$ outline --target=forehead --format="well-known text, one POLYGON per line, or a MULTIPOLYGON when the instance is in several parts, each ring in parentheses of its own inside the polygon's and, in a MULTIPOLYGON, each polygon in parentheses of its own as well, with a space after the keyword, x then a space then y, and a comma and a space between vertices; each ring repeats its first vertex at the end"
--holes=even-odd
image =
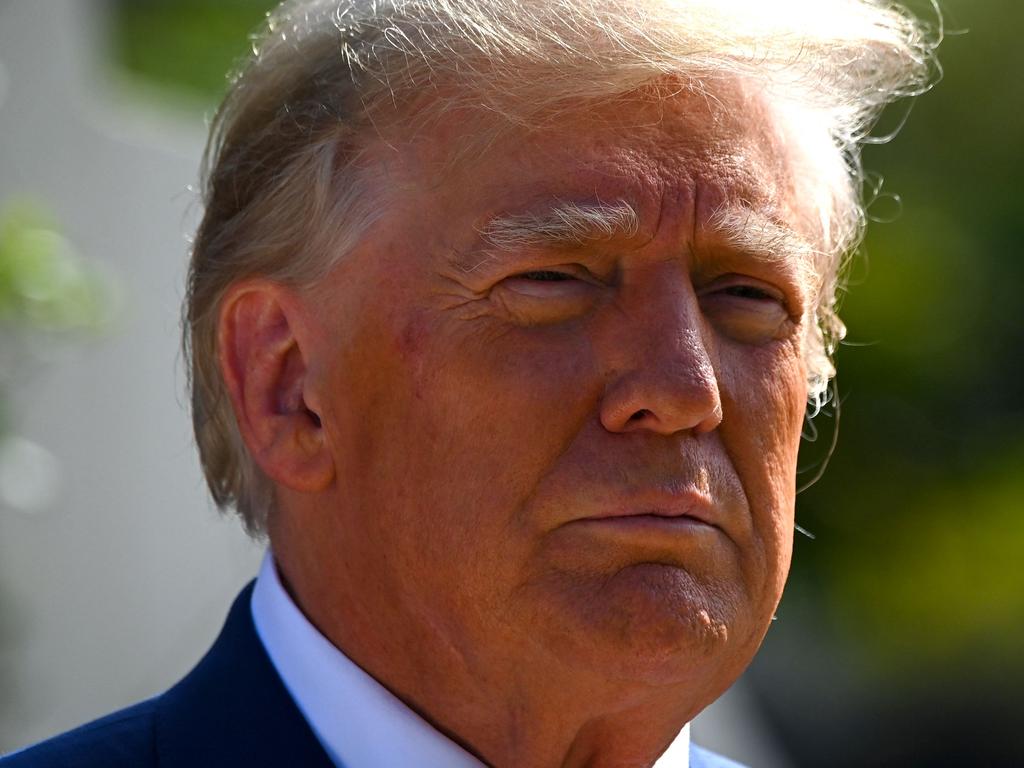
POLYGON ((468 214, 473 229, 480 230, 493 216, 539 209, 561 199, 578 202, 625 201, 637 212, 640 226, 634 236, 642 240, 654 239, 660 231, 683 227, 698 231, 724 209, 755 210, 761 218, 798 230, 813 241, 820 212, 814 202, 819 196, 800 193, 808 180, 808 164, 802 161, 796 127, 749 88, 722 85, 710 94, 681 90, 666 98, 654 98, 649 94, 631 94, 597 105, 575 105, 528 128, 505 129, 491 136, 485 149, 479 150, 461 120, 454 116, 424 138, 409 145, 405 155, 419 182, 430 190, 430 200, 452 219, 468 214))

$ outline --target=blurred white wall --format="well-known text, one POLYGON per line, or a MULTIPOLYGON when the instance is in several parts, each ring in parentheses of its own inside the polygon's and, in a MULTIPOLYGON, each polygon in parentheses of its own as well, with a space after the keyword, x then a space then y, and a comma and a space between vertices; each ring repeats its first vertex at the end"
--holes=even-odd
MULTIPOLYGON (((205 134, 203 121, 193 112, 157 111, 152 102, 131 103, 110 88, 105 57, 104 3, 91 0, 0 0, 0 206, 9 196, 30 194, 50 204, 65 234, 85 257, 105 264, 122 279, 126 299, 121 319, 108 336, 58 353, 44 366, 26 373, 14 393, 19 432, 55 453, 61 470, 56 501, 31 514, 0 508, 0 752, 40 739, 153 694, 169 686, 190 668, 215 636, 233 595, 255 573, 260 551, 231 519, 218 517, 207 497, 192 444, 178 344, 178 310, 183 291, 187 243, 199 212, 194 186, 205 134)), ((740 685, 694 723, 696 740, 761 768, 786 765, 740 685)))
POLYGON ((12 195, 31 195, 50 205, 63 231, 85 258, 103 263, 121 278, 126 298, 120 319, 106 337, 57 351, 49 362, 16 377, 14 404, 19 432, 54 453, 61 469, 56 501, 32 514, 0 508, 0 751, 38 739, 154 693, 174 682, 197 660, 219 628, 232 595, 254 574, 260 552, 230 519, 220 519, 207 500, 191 441, 178 348, 178 311, 183 289, 188 235, 197 213, 192 192, 205 133, 201 117, 164 115, 151 119, 115 100, 103 82, 103 4, 81 0, 5 0, 0 3, 0 62, 7 80, 0 109, 0 204, 12 195))

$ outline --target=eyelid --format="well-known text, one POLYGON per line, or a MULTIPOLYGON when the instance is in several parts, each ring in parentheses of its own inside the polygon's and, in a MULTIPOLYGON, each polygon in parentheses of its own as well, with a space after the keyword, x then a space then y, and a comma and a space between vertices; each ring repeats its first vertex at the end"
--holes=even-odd
MULTIPOLYGON (((728 274, 712 280, 699 288, 698 296, 710 296, 733 287, 749 286, 769 294, 763 301, 775 300, 783 308, 792 320, 797 321, 802 315, 804 311, 804 300, 793 286, 785 286, 745 274, 728 274)), ((752 297, 749 301, 756 301, 752 297)), ((734 298, 742 300, 739 296, 734 298)))
MULTIPOLYGON (((556 275, 563 277, 569 280, 578 279, 575 273, 561 269, 554 269, 546 268, 544 269, 533 269, 511 275, 510 278, 517 278, 526 279, 532 275, 547 274, 556 275)), ((540 278, 534 277, 529 279, 533 279, 542 282, 546 281, 540 278)), ((551 280, 550 282, 560 282, 557 280, 551 280)))
POLYGON ((530 269, 524 269, 508 275, 499 281, 494 287, 528 300, 564 302, 569 301, 589 301, 595 298, 594 288, 602 284, 585 268, 579 265, 559 265, 555 266, 540 266, 530 269), (566 279, 553 280, 535 279, 528 277, 531 273, 543 273, 546 272, 563 274, 566 279))
POLYGON ((539 260, 536 264, 526 265, 509 276, 520 276, 526 274, 537 272, 558 272, 572 277, 583 278, 587 277, 590 273, 589 269, 583 264, 571 262, 567 263, 545 263, 547 260, 539 260))
POLYGON ((791 296, 780 286, 744 274, 729 274, 713 280, 699 289, 698 295, 701 300, 702 310, 720 332, 740 343, 759 345, 774 339, 784 338, 792 328, 798 327, 799 317, 794 314, 790 304, 791 296), (728 293, 731 288, 749 288, 765 295, 744 296, 728 293))
POLYGON ((763 292, 778 301, 786 303, 787 297, 786 293, 782 288, 758 278, 747 275, 735 274, 728 274, 712 280, 700 289, 701 294, 712 293, 738 287, 749 287, 763 292))
POLYGON ((521 279, 531 281, 527 276, 533 273, 555 273, 563 275, 568 279, 545 281, 541 279, 533 279, 532 281, 540 283, 546 282, 554 284, 564 284, 576 281, 592 286, 604 286, 608 284, 586 266, 579 264, 559 264, 555 265, 539 265, 520 269, 505 276, 503 280, 521 279))
POLYGON ((592 286, 585 281, 575 279, 551 281, 541 280, 533 280, 515 275, 505 279, 498 286, 521 296, 541 299, 552 298, 580 298, 592 294, 592 286))

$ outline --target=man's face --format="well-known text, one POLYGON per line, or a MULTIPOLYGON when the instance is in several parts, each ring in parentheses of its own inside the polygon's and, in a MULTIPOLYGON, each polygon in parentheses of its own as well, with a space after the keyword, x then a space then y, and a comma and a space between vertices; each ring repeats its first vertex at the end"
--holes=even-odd
POLYGON ((558 670, 647 683, 688 682, 716 695, 750 662, 780 597, 792 552, 795 465, 806 395, 803 347, 813 288, 799 257, 765 234, 765 221, 807 236, 816 211, 800 207, 793 162, 769 111, 738 92, 716 99, 682 95, 660 106, 626 100, 498 141, 482 158, 445 164, 461 140, 457 125, 447 126, 395 154, 381 153, 380 188, 387 210, 353 254, 310 294, 321 329, 309 366, 316 373, 320 414, 338 474, 326 506, 337 534, 340 566, 328 576, 347 610, 396 632, 413 625, 435 653, 476 674, 499 678, 558 670), (638 215, 638 228, 574 245, 529 236, 525 245, 497 248, 485 235, 494 220, 528 221, 570 204, 587 207, 627 203, 638 215), (720 232, 721 221, 749 218, 750 246, 720 232))

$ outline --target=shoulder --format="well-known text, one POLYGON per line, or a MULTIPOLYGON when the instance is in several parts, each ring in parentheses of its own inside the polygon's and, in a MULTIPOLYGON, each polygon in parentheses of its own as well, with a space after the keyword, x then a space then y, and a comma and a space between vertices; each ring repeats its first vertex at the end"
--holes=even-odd
POLYGON ((87 724, 65 734, 0 759, 0 768, 142 768, 159 765, 163 768, 217 768, 239 765, 255 768, 300 765, 310 768, 331 768, 330 760, 277 674, 254 629, 249 608, 252 583, 238 596, 215 643, 193 670, 169 690, 155 698, 87 724))
POLYGON ((704 749, 695 745, 691 745, 690 752, 690 768, 746 768, 743 765, 717 754, 704 749))
POLYGON ((129 768, 156 764, 155 733, 155 700, 149 700, 86 724, 64 734, 0 758, 0 768, 129 768))

